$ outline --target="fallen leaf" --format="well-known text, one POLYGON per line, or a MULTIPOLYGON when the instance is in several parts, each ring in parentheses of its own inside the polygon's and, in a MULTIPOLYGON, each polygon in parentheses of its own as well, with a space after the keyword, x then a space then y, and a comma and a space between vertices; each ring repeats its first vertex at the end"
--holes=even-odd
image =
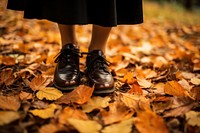
POLYGON ((1 75, 0 78, 0 84, 6 83, 4 84, 7 86, 8 86, 12 84, 13 84, 13 83, 15 80, 15 76, 13 74, 13 70, 9 68, 5 69, 3 69, 0 74, 1 75))
POLYGON ((45 98, 45 99, 50 100, 56 100, 62 96, 63 95, 61 91, 53 87, 46 87, 44 88, 39 90, 36 94, 37 98, 41 100, 45 98))
POLYGON ((70 124, 74 127, 81 133, 99 133, 99 132, 102 127, 98 122, 90 120, 83 120, 71 118, 68 119, 69 124, 70 124))
POLYGON ((102 131, 102 133, 131 133, 133 124, 133 118, 129 118, 129 119, 124 120, 119 123, 110 125, 111 126, 106 126, 102 131))
POLYGON ((39 133, 55 133, 61 129, 61 126, 59 125, 50 123, 50 124, 43 125, 43 126, 39 128, 39 133))
POLYGON ((112 123, 119 122, 123 120, 128 119, 132 117, 134 113, 135 112, 131 110, 126 106, 124 105, 126 104, 119 102, 113 102, 115 103, 111 103, 109 106, 109 111, 103 110, 101 112, 102 118, 103 120, 105 125, 112 124, 112 123))
POLYGON ((127 72, 125 76, 120 80, 125 83, 132 84, 135 82, 136 82, 136 79, 133 77, 133 73, 131 72, 127 72))
POLYGON ((33 91, 37 91, 46 87, 50 82, 50 80, 48 80, 48 78, 41 75, 38 76, 34 78, 33 79, 30 83, 29 85, 30 87, 33 91))
POLYGON ((83 111, 88 113, 95 109, 106 108, 109 104, 110 99, 111 101, 110 97, 106 97, 94 96, 96 97, 92 97, 91 100, 90 98, 88 102, 82 105, 82 107, 83 111))
POLYGON ((146 79, 144 78, 146 77, 136 76, 137 81, 139 85, 143 88, 150 88, 152 85, 151 81, 146 79))
POLYGON ((28 100, 33 98, 33 97, 32 93, 30 93, 22 91, 19 95, 20 100, 28 100))
POLYGON ((195 85, 200 85, 200 78, 194 77, 191 79, 191 83, 195 85))
POLYGON ((169 81, 165 84, 164 88, 164 92, 167 94, 175 96, 185 96, 189 95, 187 94, 185 89, 176 81, 169 81))
POLYGON ((196 126, 200 127, 200 112, 192 111, 190 111, 185 114, 187 122, 187 124, 188 124, 192 126, 196 126))
POLYGON ((59 114, 58 119, 59 123, 64 124, 66 124, 67 123, 69 118, 79 119, 84 120, 88 120, 88 118, 86 114, 80 110, 76 109, 73 109, 69 107, 65 107, 61 113, 59 114))
POLYGON ((60 104, 64 103, 63 104, 75 103, 79 104, 83 104, 87 102, 90 98, 91 97, 94 90, 95 89, 88 86, 82 85, 80 85, 71 92, 64 95, 57 100, 56 103, 60 104))
POLYGON ((195 86, 197 87, 193 87, 191 90, 191 96, 196 100, 200 100, 200 86, 195 86))
POLYGON ((11 111, 0 111, 0 126, 2 126, 9 123, 14 121, 20 118, 19 113, 11 111))
POLYGON ((49 118, 54 117, 54 112, 56 108, 57 110, 57 105, 53 104, 50 104, 48 108, 44 109, 36 109, 28 111, 30 112, 34 115, 44 119, 48 119, 49 118))
POLYGON ((142 111, 137 113, 137 117, 133 119, 135 120, 134 121, 135 125, 139 132, 144 133, 167 133, 169 132, 165 124, 163 119, 155 113, 149 110, 145 110, 147 111, 142 111))
POLYGON ((164 115, 164 117, 176 117, 182 115, 186 113, 193 108, 195 104, 193 103, 190 104, 181 106, 170 110, 165 112, 164 115))
POLYGON ((18 96, 17 95, 15 96, 0 96, 0 108, 4 110, 9 110, 16 111, 20 108, 21 104, 18 96))
POLYGON ((143 93, 143 92, 140 86, 136 81, 133 85, 132 83, 131 89, 127 92, 131 94, 135 94, 142 95, 143 93))
POLYGON ((7 66, 12 66, 16 64, 15 58, 8 56, 3 56, 2 59, 2 63, 7 66))

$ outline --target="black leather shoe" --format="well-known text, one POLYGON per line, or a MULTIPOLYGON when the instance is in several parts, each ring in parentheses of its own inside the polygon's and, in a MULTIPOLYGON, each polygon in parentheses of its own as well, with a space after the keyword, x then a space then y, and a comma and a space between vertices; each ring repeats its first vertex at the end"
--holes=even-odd
POLYGON ((98 94, 111 93, 114 91, 114 81, 111 73, 108 68, 108 62, 105 58, 105 57, 104 53, 100 50, 95 50, 89 53, 88 54, 86 58, 86 67, 87 67, 86 71, 86 75, 88 79, 90 87, 94 85, 95 87, 94 93, 98 94))
POLYGON ((57 64, 54 75, 54 84, 58 89, 63 90, 71 90, 75 88, 75 87, 79 85, 80 81, 80 77, 79 62, 79 49, 73 44, 66 44, 62 49, 58 55, 57 56, 55 60, 55 61, 57 64))

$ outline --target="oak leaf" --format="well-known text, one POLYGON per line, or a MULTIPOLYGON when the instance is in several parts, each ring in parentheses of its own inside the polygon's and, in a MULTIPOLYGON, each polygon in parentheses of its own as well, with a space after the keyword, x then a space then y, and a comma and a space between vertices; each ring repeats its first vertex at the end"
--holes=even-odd
POLYGON ((17 95, 15 96, 0 96, 0 108, 4 110, 9 110, 16 111, 20 108, 21 104, 18 96, 17 95))
POLYGON ((34 115, 44 119, 46 119, 50 118, 54 116, 54 112, 56 108, 57 110, 57 105, 53 104, 50 104, 48 108, 44 109, 36 109, 28 111, 30 112, 34 115))
POLYGON ((0 126, 2 126, 9 123, 14 121, 20 118, 19 114, 17 112, 11 111, 0 111, 0 126))
POLYGON ((99 131, 102 127, 98 122, 90 120, 83 120, 71 118, 69 118, 68 121, 68 123, 72 125, 74 127, 81 133, 99 133, 99 131))
POLYGON ((33 79, 30 83, 29 85, 30 87, 33 91, 37 91, 46 87, 50 82, 50 80, 46 77, 42 76, 44 75, 40 75, 34 78, 33 79))
POLYGON ((134 121, 135 125, 139 132, 144 133, 168 133, 168 130, 165 124, 163 119, 155 113, 149 110, 145 110, 147 111, 142 111, 137 113, 137 117, 133 119, 135 120, 134 121))
POLYGON ((57 100, 56 103, 60 104, 64 103, 63 104, 75 103, 79 104, 83 104, 87 102, 90 98, 91 97, 94 90, 95 89, 88 86, 82 85, 80 85, 71 92, 64 95, 57 100))
POLYGON ((89 100, 87 103, 82 105, 82 107, 83 111, 88 113, 95 109, 98 109, 107 107, 109 104, 110 99, 111 101, 110 97, 105 97, 95 96, 97 97, 93 97, 90 99, 89 100))
POLYGON ((46 87, 44 88, 39 90, 36 94, 37 98, 41 100, 45 98, 48 100, 56 100, 62 96, 63 95, 61 91, 53 87, 46 87))

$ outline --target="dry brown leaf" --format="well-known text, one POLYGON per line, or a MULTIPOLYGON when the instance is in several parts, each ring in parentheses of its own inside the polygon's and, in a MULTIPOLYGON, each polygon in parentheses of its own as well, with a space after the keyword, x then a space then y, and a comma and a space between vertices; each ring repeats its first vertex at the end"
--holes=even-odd
POLYGON ((191 79, 191 83, 195 85, 200 85, 200 78, 194 77, 191 79))
POLYGON ((67 119, 70 118, 72 118, 84 120, 88 120, 88 118, 86 114, 80 110, 76 109, 73 109, 69 107, 65 107, 61 113, 61 115, 60 113, 58 119, 59 123, 64 124, 68 123, 67 122, 67 119))
POLYGON ((29 112, 30 112, 34 115, 44 119, 47 119, 55 116, 54 115, 55 109, 57 109, 57 105, 53 104, 50 104, 48 108, 44 109, 39 109, 29 110, 29 112))
POLYGON ((152 85, 151 81, 146 79, 145 78, 145 77, 140 76, 136 76, 137 81, 139 85, 143 88, 150 88, 152 85))
POLYGON ((50 100, 56 100, 62 96, 63 95, 61 91, 53 87, 46 87, 44 88, 39 90, 36 94, 37 98, 41 100, 45 98, 45 99, 50 100))
POLYGON ((191 95, 194 99, 199 100, 200 100, 200 86, 197 86, 191 89, 191 95))
POLYGON ((7 86, 13 84, 13 83, 15 80, 15 76, 13 74, 13 70, 9 68, 5 69, 3 69, 0 74, 1 75, 0 78, 0 84, 6 83, 4 84, 7 86))
POLYGON ((32 93, 30 93, 22 91, 19 95, 20 100, 28 100, 33 98, 33 97, 32 93))
POLYGON ((2 63, 7 66, 12 66, 16 64, 15 58, 8 56, 3 56, 2 59, 2 63))
POLYGON ((9 123, 14 121, 20 118, 19 113, 11 111, 0 111, 0 126, 2 126, 9 123))
POLYGON ((111 101, 110 97, 104 97, 96 96, 94 97, 93 97, 90 99, 89 100, 87 103, 82 105, 82 107, 83 111, 88 113, 95 109, 97 109, 106 108, 109 104, 110 99, 111 101))
POLYGON ((68 123, 72 125, 74 127, 81 133, 99 133, 99 132, 102 127, 98 122, 90 120, 83 120, 71 118, 69 118, 68 121, 68 123))
POLYGON ((71 92, 64 95, 55 102, 59 104, 60 104, 64 103, 63 104, 75 103, 79 104, 83 104, 87 102, 90 98, 91 97, 94 90, 95 89, 88 86, 82 85, 80 85, 71 92))
POLYGON ((109 111, 103 110, 101 112, 102 118, 103 120, 105 125, 112 124, 112 123, 119 122, 123 120, 131 118, 133 115, 135 113, 126 106, 125 105, 124 103, 118 102, 117 101, 115 102, 110 104, 109 107, 109 111))
POLYGON ((21 104, 18 96, 0 96, 0 108, 4 110, 9 110, 16 111, 20 108, 21 104))
POLYGON ((165 112, 164 115, 164 117, 176 117, 182 115, 186 113, 193 108, 195 104, 193 103, 190 104, 181 106, 173 109, 165 112))
POLYGON ((188 95, 185 89, 176 81, 169 81, 165 84, 164 88, 164 92, 167 94, 175 96, 188 96, 188 95))
POLYGON ((33 91, 37 91, 46 87, 50 82, 50 80, 46 77, 42 76, 44 75, 40 75, 34 78, 33 79, 30 83, 29 85, 30 87, 33 91))
POLYGON ((134 121, 135 125, 139 132, 144 133, 169 133, 169 132, 165 124, 163 119, 155 113, 149 110, 145 110, 147 111, 138 112, 137 115, 137 116, 135 119, 134 117, 134 121))
POLYGON ((128 119, 124 120, 119 123, 110 125, 110 126, 105 127, 102 131, 102 133, 131 133, 133 124, 133 118, 128 119))

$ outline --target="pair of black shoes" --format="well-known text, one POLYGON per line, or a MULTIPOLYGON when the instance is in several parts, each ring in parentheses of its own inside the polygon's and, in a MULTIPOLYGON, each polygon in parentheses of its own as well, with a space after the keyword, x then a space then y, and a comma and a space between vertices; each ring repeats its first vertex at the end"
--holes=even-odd
MULTIPOLYGON (((62 49, 55 61, 57 64, 56 69, 54 75, 54 84, 58 89, 63 90, 71 90, 73 89, 80 84, 81 74, 80 75, 79 62, 79 58, 83 56, 79 53, 79 48, 77 47, 73 44, 66 44, 62 49)), ((87 75, 89 85, 95 87, 94 93, 99 94, 110 93, 114 91, 114 81, 111 73, 108 68, 108 63, 103 52, 100 50, 94 50, 94 51, 87 53, 86 62, 86 77, 87 75)))

